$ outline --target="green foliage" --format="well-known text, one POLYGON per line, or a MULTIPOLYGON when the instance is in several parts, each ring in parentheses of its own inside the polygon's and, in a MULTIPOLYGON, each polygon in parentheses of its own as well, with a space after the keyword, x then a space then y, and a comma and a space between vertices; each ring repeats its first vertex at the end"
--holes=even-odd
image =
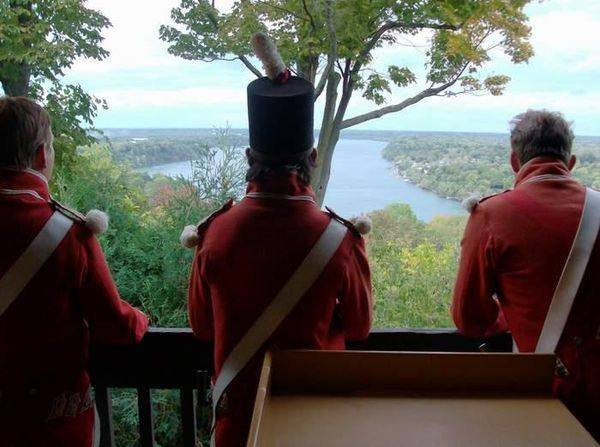
POLYGON ((231 144, 228 134, 228 130, 217 132, 218 145, 216 148, 204 147, 191 162, 192 168, 191 184, 201 200, 216 203, 224 203, 229 197, 240 197, 245 189, 246 183, 244 175, 247 169, 247 162, 245 156, 235 144, 231 144))
MULTIPOLYGON (((383 151, 384 157, 394 163, 396 170, 401 176, 422 187, 443 196, 460 200, 472 194, 490 195, 500 192, 511 187, 514 181, 514 174, 509 164, 510 144, 506 135, 490 134, 439 134, 437 135, 413 135, 395 139, 383 151)), ((573 172, 575 177, 588 186, 600 187, 600 139, 591 137, 578 137, 575 141, 573 151, 578 157, 579 161, 573 172)))
MULTIPOLYGON (((169 53, 188 59, 211 61, 218 59, 231 60, 252 55, 249 43, 251 35, 257 31, 268 31, 276 40, 285 61, 313 83, 319 67, 330 53, 332 38, 336 40, 336 57, 342 78, 352 74, 352 83, 364 86, 363 96, 379 104, 385 101, 385 95, 391 93, 388 80, 401 87, 416 82, 415 74, 408 68, 388 67, 389 79, 376 74, 363 81, 359 70, 372 64, 372 51, 379 47, 396 44, 400 39, 412 36, 423 30, 433 30, 434 34, 428 53, 428 82, 445 83, 454 79, 468 66, 472 67, 471 76, 490 58, 488 52, 490 47, 501 47, 516 63, 525 61, 534 53, 528 41, 530 31, 523 8, 528 1, 521 0, 469 1, 412 1, 382 0, 371 2, 360 0, 343 0, 332 2, 332 23, 335 36, 328 24, 328 9, 326 0, 267 0, 235 1, 230 12, 224 14, 206 0, 181 0, 179 6, 173 9, 171 15, 174 25, 161 25, 159 37, 170 44, 169 53)), ((480 81, 478 90, 493 87, 495 93, 499 82, 508 82, 507 77, 497 76, 488 82, 480 81)))
POLYGON ((56 82, 47 93, 45 100, 45 106, 51 117, 54 136, 54 144, 57 165, 67 167, 72 165, 78 148, 95 142, 89 131, 92 126, 99 107, 106 108, 105 102, 88 94, 78 85, 63 85, 56 82))
POLYGON ((412 71, 409 68, 405 67, 400 68, 394 65, 388 66, 388 71, 391 81, 396 85, 400 87, 404 87, 415 82, 416 82, 416 77, 412 71))
MULTIPOLYGON (((108 147, 96 145, 84 148, 76 157, 71 169, 57 171, 53 194, 61 201, 81 210, 100 208, 107 212, 112 220, 109 229, 100 239, 116 283, 123 298, 144 311, 155 326, 184 327, 188 325, 187 306, 187 292, 188 276, 194 253, 181 247, 179 241, 180 230, 186 225, 200 220, 221 204, 226 196, 239 197, 243 171, 238 148, 229 142, 228 131, 217 133, 220 147, 209 149, 201 144, 203 150, 195 154, 192 181, 162 177, 151 178, 137 173, 125 164, 115 162, 108 147)), ((158 446, 178 446, 181 438, 178 393, 174 391, 156 391, 152 397, 156 418, 156 438, 158 446)), ((135 393, 127 389, 113 392, 114 416, 118 446, 137 446, 137 411, 135 393)), ((205 425, 207 414, 201 414, 199 423, 205 425)))
POLYGON ((363 93, 363 97, 372 101, 379 105, 385 103, 385 98, 382 93, 383 92, 391 93, 390 84, 388 80, 379 74, 375 73, 367 77, 366 85, 365 89, 363 93))
POLYGON ((140 308, 149 315, 153 324, 167 326, 180 326, 188 324, 185 305, 187 289, 186 280, 192 256, 190 251, 182 249, 178 241, 180 231, 185 225, 199 220, 210 211, 210 204, 202 203, 184 182, 172 180, 154 198, 146 197, 143 188, 147 180, 125 166, 115 164, 106 148, 95 146, 86 149, 79 157, 72 170, 57 177, 55 193, 61 201, 83 210, 98 208, 107 212, 112 220, 109 229, 101 238, 107 258, 122 297, 140 308))
MULTIPOLYGON (((154 433, 156 447, 181 446, 181 430, 179 390, 152 390, 152 403, 155 416, 154 433)), ((114 390, 112 394, 113 404, 113 416, 116 444, 120 447, 139 447, 138 436, 138 421, 137 392, 133 390, 114 390)))
POLYGON ((102 60, 109 54, 102 47, 102 30, 110 25, 108 19, 98 12, 86 7, 84 0, 0 0, 0 83, 5 94, 13 96, 28 96, 46 105, 53 121, 58 165, 70 165, 78 146, 94 142, 85 129, 91 125, 99 107, 105 107, 104 102, 85 93, 79 85, 63 85, 60 80, 66 69, 70 68, 76 59, 81 57, 102 60))
MULTIPOLYGON (((135 168, 141 168, 175 162, 194 160, 200 153, 204 152, 209 148, 213 148, 223 144, 220 130, 216 132, 212 129, 202 129, 178 130, 174 132, 167 130, 148 129, 137 134, 128 130, 124 135, 121 131, 113 130, 105 130, 105 135, 110 138, 111 153, 116 161, 126 163, 135 168)), ((227 129, 227 145, 233 145, 238 148, 248 144, 248 130, 237 130, 227 129)))
POLYGON ((378 327, 452 327, 449 308, 456 270, 458 266, 459 240, 465 224, 466 217, 437 217, 429 223, 420 222, 407 204, 389 206, 383 210, 371 213, 374 228, 368 238, 368 248, 373 278, 375 309, 373 326, 378 327))
POLYGON ((86 7, 82 0, 0 0, 0 34, 3 38, 0 42, 0 78, 16 76, 20 74, 15 68, 22 63, 26 63, 30 76, 34 79, 42 78, 51 82, 58 81, 65 69, 71 67, 76 58, 81 57, 92 58, 100 60, 105 58, 108 54, 100 45, 102 41, 101 30, 110 25, 108 19, 98 12, 86 7))
POLYGON ((503 75, 487 76, 481 72, 485 63, 490 60, 492 50, 504 52, 515 63, 526 62, 533 54, 527 17, 523 11, 529 0, 235 0, 229 12, 222 12, 210 0, 180 0, 178 6, 171 10, 171 23, 160 27, 160 38, 169 44, 169 53, 187 59, 208 62, 216 60, 240 60, 256 77, 262 74, 254 64, 249 43, 253 32, 266 31, 276 42, 283 59, 291 70, 315 85, 316 96, 325 95, 318 147, 320 159, 312 181, 319 203, 324 200, 334 151, 342 130, 404 109, 428 97, 481 92, 500 95, 510 78, 503 75), (411 68, 390 65, 378 74, 373 59, 374 50, 408 41, 419 33, 428 37, 425 60, 411 68), (354 92, 374 103, 377 109, 349 118, 345 117, 354 92), (421 92, 410 91, 403 101, 381 108, 398 89, 403 89, 418 82, 422 88, 421 92), (427 72, 418 80, 415 74, 424 64, 427 72))

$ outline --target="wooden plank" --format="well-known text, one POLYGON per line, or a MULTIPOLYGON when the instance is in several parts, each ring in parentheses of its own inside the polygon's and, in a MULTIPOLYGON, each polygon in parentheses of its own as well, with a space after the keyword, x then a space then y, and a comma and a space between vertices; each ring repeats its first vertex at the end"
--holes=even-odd
POLYGON ((492 446, 545 447, 591 447, 596 445, 591 437, 577 422, 560 401, 549 398, 506 397, 484 398, 456 398, 444 396, 434 398, 386 396, 349 396, 300 395, 272 396, 267 407, 260 441, 256 446, 298 447, 315 446, 339 447, 356 446, 381 447, 404 446, 477 447, 492 446))
POLYGON ((180 389, 181 417, 182 422, 183 442, 183 447, 196 447, 196 417, 194 393, 194 389, 191 387, 185 387, 180 389))
POLYGON ((100 447, 115 447, 113 420, 112 409, 112 401, 109 388, 100 385, 95 387, 94 391, 96 408, 100 421, 100 447))
POLYGON ((553 355, 526 354, 428 353, 406 353, 343 351, 274 351, 272 361, 272 386, 275 394, 280 390, 310 392, 340 393, 357 392, 361 393, 394 391, 403 392, 405 388, 412 393, 447 393, 455 395, 521 395, 550 396, 553 376, 555 359, 553 355), (319 372, 307 375, 306 371, 319 372))
POLYGON ((138 429, 139 427, 140 445, 143 447, 154 447, 154 438, 153 415, 151 391, 148 387, 141 387, 137 389, 138 397, 138 412, 139 422, 138 429))

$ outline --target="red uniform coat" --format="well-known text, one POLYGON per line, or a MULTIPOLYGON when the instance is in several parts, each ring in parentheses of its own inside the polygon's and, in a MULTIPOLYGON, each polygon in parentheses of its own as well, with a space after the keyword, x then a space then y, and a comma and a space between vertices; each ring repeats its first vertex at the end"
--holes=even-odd
MULTIPOLYGON (((453 316, 458 329, 469 336, 479 336, 510 329, 520 352, 534 352, 555 289, 572 245, 582 212, 585 190, 583 186, 573 179, 564 163, 548 157, 538 157, 526 163, 517 175, 514 189, 481 201, 471 214, 462 243, 460 268, 454 293, 453 316)), ((555 392, 597 438, 600 434, 600 238, 598 238, 562 337, 557 348, 557 354, 568 370, 568 376, 555 378, 555 392)))
MULTIPOLYGON (((323 211, 313 202, 276 199, 258 199, 246 197, 238 204, 215 218, 201 238, 192 270, 189 293, 190 322, 196 336, 205 340, 215 340, 215 371, 217 375, 228 354, 291 276, 330 222, 331 216, 323 211)), ((349 230, 340 247, 319 278, 272 337, 269 346, 283 348, 328 349, 344 349, 346 339, 363 339, 369 334, 372 308, 370 274, 363 238, 349 230)), ((239 447, 244 445, 248 433, 263 351, 245 369, 227 390, 223 411, 218 414, 216 437, 218 447, 239 447)), ((269 178, 249 184, 248 191, 314 196, 310 187, 302 184, 295 174, 273 174, 269 178)))
MULTIPOLYGON (((91 445, 94 420, 94 413, 89 396, 89 379, 86 368, 90 338, 102 342, 127 343, 140 341, 149 323, 144 315, 121 300, 111 276, 98 241, 82 224, 76 222, 53 254, 19 296, 0 318, 0 446, 5 447, 87 447, 91 445)), ((14 264, 53 213, 49 200, 48 186, 42 175, 33 171, 20 171, 0 170, 0 190, 12 190, 11 194, 0 194, 0 276, 14 264)))

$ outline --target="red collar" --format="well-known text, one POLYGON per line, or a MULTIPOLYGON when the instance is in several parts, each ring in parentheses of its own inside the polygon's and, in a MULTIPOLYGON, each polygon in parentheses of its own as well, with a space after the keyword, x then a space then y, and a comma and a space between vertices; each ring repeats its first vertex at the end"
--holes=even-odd
POLYGON ((33 192, 40 196, 43 200, 49 200, 50 198, 48 183, 44 175, 39 172, 29 168, 22 170, 10 168, 0 168, 0 189, 16 191, 25 191, 25 194, 33 192))
POLYGON ((280 172, 272 172, 263 176, 260 180, 249 182, 246 193, 257 192, 283 194, 293 196, 309 196, 315 199, 315 194, 310 185, 301 181, 296 173, 292 172, 278 173, 280 172))
POLYGON ((565 163, 553 157, 547 157, 543 156, 531 159, 521 167, 516 176, 515 183, 515 187, 538 176, 550 176, 558 178, 562 177, 567 178, 571 177, 570 171, 565 163))

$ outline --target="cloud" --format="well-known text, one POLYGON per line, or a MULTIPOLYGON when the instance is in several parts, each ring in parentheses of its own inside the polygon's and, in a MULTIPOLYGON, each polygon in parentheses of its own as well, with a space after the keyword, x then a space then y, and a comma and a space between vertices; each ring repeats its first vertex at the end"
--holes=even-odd
POLYGON ((159 39, 159 26, 170 22, 170 10, 178 4, 178 0, 162 0, 158 1, 140 0, 89 0, 86 6, 101 11, 111 22, 113 26, 103 31, 104 41, 102 46, 110 52, 110 56, 103 61, 85 60, 77 60, 69 74, 78 76, 117 72, 121 70, 146 68, 181 64, 181 60, 167 53, 168 45, 159 39))
POLYGON ((190 88, 167 90, 156 90, 136 89, 99 91, 94 93, 99 97, 105 99, 110 107, 119 108, 138 108, 143 107, 154 108, 171 109, 183 106, 198 106, 236 104, 245 104, 246 99, 244 89, 235 89, 204 87, 197 87, 195 88, 190 88))
MULTIPOLYGON (((531 92, 514 92, 500 96, 477 96, 467 95, 459 99, 461 108, 482 110, 497 109, 513 110, 516 112, 523 111, 529 108, 539 109, 543 108, 551 110, 561 111, 566 114, 579 112, 581 110, 596 110, 600 101, 600 92, 592 92, 588 94, 582 95, 571 94, 567 92, 545 91, 533 91, 531 92)), ((451 103, 457 99, 451 98, 436 98, 439 102, 440 106, 447 107, 452 107, 457 103, 451 103)))
MULTIPOLYGON (((112 54, 106 61, 78 61, 68 77, 80 83, 90 92, 109 101, 110 110, 101 112, 101 121, 121 126, 148 125, 159 122, 161 126, 186 125, 219 125, 228 120, 238 125, 245 125, 245 87, 251 77, 240 63, 220 63, 208 64, 186 61, 167 54, 168 45, 158 38, 159 25, 171 23, 170 12, 181 0, 88 0, 88 6, 102 11, 114 25, 104 33, 106 37, 104 45, 112 54)), ((485 72, 509 74, 513 78, 503 97, 481 97, 463 96, 449 99, 431 98, 398 114, 368 123, 367 127, 394 128, 401 126, 433 130, 444 127, 443 122, 429 119, 434 115, 446 119, 452 115, 452 125, 464 130, 479 130, 477 120, 487 120, 490 129, 504 130, 505 123, 511 116, 528 108, 546 108, 563 111, 568 118, 580 123, 586 122, 590 133, 600 134, 600 90, 595 80, 600 69, 600 53, 597 48, 600 37, 600 0, 554 0, 542 3, 532 2, 527 8, 532 27, 532 41, 537 55, 527 64, 514 66, 506 56, 497 51, 485 72)), ((389 46, 377 50, 374 57, 376 68, 385 68, 388 64, 409 65, 423 82, 424 49, 432 32, 424 32, 410 38, 416 48, 408 46, 389 46)), ((376 108, 356 94, 347 116, 353 116, 376 108)), ((400 100, 414 90, 396 89, 390 103, 400 100)), ((221 10, 230 8, 234 0, 215 0, 221 10)), ((317 103, 317 116, 323 108, 317 103)))
POLYGON ((600 13, 595 15, 578 8, 569 10, 557 10, 535 16, 531 19, 532 31, 532 43, 536 52, 536 57, 551 63, 553 67, 562 67, 568 71, 574 71, 600 69, 600 57, 598 53, 598 43, 600 39, 600 13))

